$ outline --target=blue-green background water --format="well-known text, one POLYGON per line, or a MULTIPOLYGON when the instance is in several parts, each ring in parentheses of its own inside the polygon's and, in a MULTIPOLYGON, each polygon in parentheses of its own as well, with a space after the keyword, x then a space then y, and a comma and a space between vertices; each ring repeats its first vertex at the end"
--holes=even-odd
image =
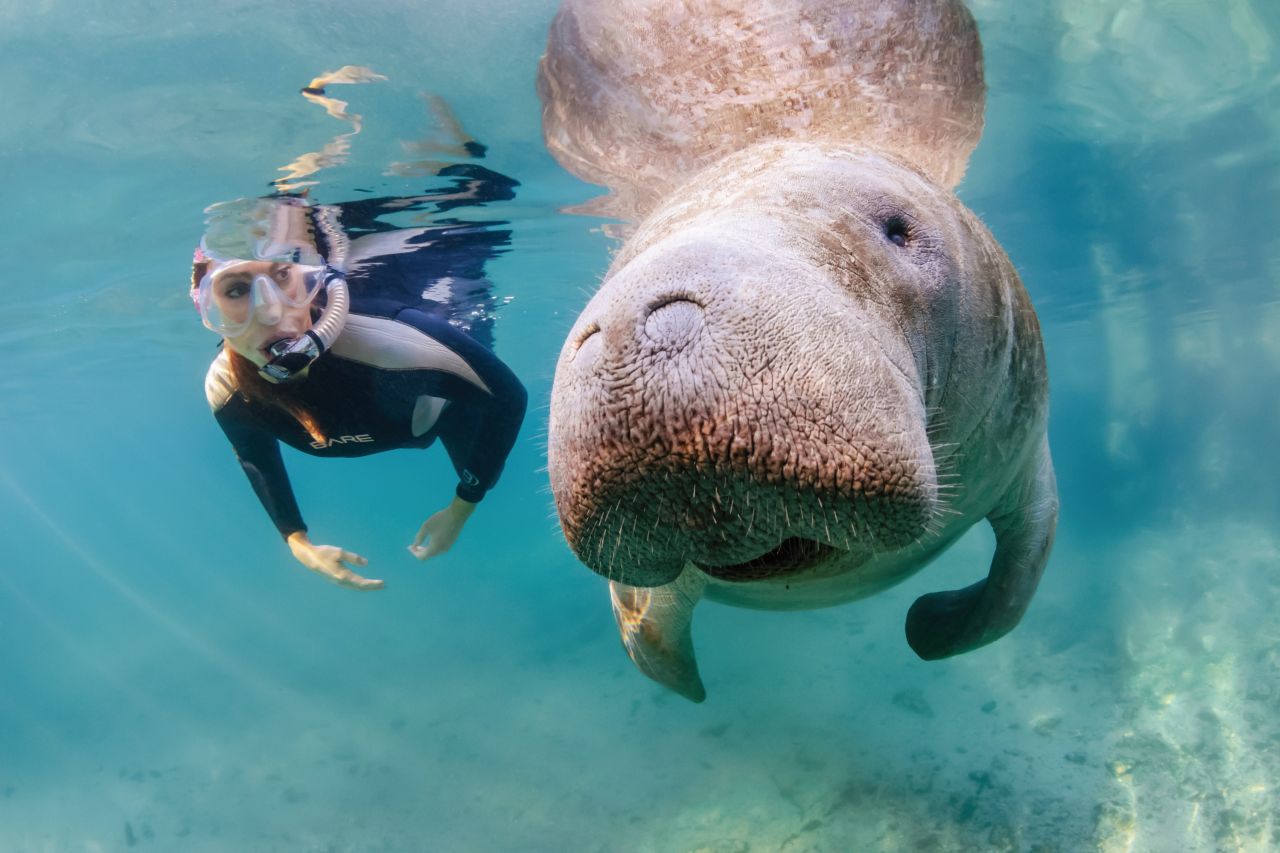
POLYGON ((985 573, 992 537, 977 529, 923 574, 877 598, 825 612, 768 614, 703 605, 694 632, 710 700, 694 707, 639 676, 619 648, 603 581, 576 563, 558 532, 543 470, 546 401, 561 339, 607 265, 611 245, 595 221, 556 212, 597 192, 563 173, 542 148, 533 79, 554 2, 278 4, 68 1, 0 4, 0 247, 0 817, 0 850, 1154 850, 1280 849, 1280 450, 1280 7, 1268 0, 1204 3, 1173 0, 975 0, 990 85, 986 129, 959 195, 985 219, 1018 266, 1040 313, 1052 375, 1052 440, 1064 507, 1057 546, 1035 603, 1017 632, 980 652, 936 664, 916 660, 901 635, 906 609, 919 593, 964 584, 985 573), (470 133, 490 147, 486 165, 523 182, 516 200, 483 211, 513 224, 512 251, 488 267, 502 298, 497 348, 530 388, 531 414, 502 481, 446 558, 422 565, 404 551, 421 521, 448 499, 454 478, 439 450, 324 463, 292 453, 287 460, 313 533, 365 554, 386 591, 361 595, 326 584, 294 563, 251 493, 203 399, 202 377, 215 349, 185 296, 189 257, 209 202, 263 193, 279 167, 345 129, 295 93, 314 75, 350 62, 374 67, 388 82, 334 90, 366 118, 347 163, 320 175, 326 192, 367 185, 402 194, 422 185, 381 174, 431 127, 417 93, 442 94, 470 133))

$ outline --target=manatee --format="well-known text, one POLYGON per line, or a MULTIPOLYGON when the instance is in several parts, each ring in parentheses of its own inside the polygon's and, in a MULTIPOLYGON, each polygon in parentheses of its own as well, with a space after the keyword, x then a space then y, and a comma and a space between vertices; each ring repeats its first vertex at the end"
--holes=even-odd
MULTIPOLYGON (((996 549, 985 578, 963 589, 925 594, 906 613, 906 640, 922 659, 939 659, 981 647, 1013 629, 1029 605, 1051 548, 1059 507, 1047 436, 1047 369, 1037 318, 1014 267, 989 231, 954 195, 949 184, 968 151, 921 163, 874 133, 849 132, 850 138, 753 138, 668 188, 618 253, 562 348, 553 384, 548 441, 549 475, 562 529, 577 558, 606 578, 624 647, 643 673, 695 702, 706 698, 692 644, 692 610, 702 598, 747 608, 779 610, 827 607, 869 596, 913 575, 984 517, 996 533, 996 549)), ((940 38, 942 32, 895 21, 891 30, 901 39, 940 38)), ((936 68, 904 72, 921 80, 950 78, 936 68)), ((879 3, 809 4, 867 12, 879 3)), ((724 11, 714 0, 689 1, 680 7, 724 11)), ((961 8, 957 3, 901 3, 924 10, 961 8)), ((952 56, 908 46, 902 56, 952 56)), ((569 9, 598 8, 575 0, 569 9)))

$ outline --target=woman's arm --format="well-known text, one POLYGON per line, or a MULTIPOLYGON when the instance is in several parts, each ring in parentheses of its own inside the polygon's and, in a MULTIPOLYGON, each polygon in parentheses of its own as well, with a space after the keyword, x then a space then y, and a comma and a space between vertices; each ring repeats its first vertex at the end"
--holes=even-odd
POLYGON ((452 401, 456 405, 472 409, 476 417, 467 419, 475 430, 468 438, 466 451, 454 460, 460 480, 456 490, 457 497, 469 503, 478 503, 496 483, 518 435, 527 406, 527 393, 514 372, 491 351, 445 321, 415 309, 406 309, 395 316, 398 321, 409 323, 449 348, 464 360, 484 384, 484 389, 478 387, 464 399, 452 401))
POLYGON ((302 518, 282 457, 277 439, 248 420, 243 411, 241 401, 233 399, 215 413, 215 418, 230 442, 238 460, 260 501, 283 538, 287 539, 295 532, 306 533, 307 527, 302 518))
POLYGON ((448 348, 465 361, 483 387, 468 381, 469 392, 451 401, 451 409, 445 413, 440 435, 458 472, 460 481, 450 504, 430 517, 421 527, 409 549, 414 556, 424 560, 446 552, 453 544, 476 505, 496 483, 519 432, 527 404, 527 393, 514 373, 491 351, 443 320, 414 309, 407 309, 398 313, 396 319, 414 326, 448 348))
POLYGON ((342 586, 362 590, 381 589, 384 581, 363 577, 352 570, 351 566, 363 567, 368 563, 364 557, 336 546, 315 544, 310 541, 294 495, 276 438, 248 421, 239 410, 240 401, 232 400, 215 412, 215 417, 232 445, 238 459, 260 501, 289 546, 294 557, 307 568, 342 586))

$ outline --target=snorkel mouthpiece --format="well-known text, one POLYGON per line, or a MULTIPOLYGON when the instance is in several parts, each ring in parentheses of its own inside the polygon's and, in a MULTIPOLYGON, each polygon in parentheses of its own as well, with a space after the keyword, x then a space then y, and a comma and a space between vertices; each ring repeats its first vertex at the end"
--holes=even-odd
POLYGON ((269 348, 272 359, 258 371, 268 381, 278 383, 287 382, 298 377, 334 343, 344 327, 349 307, 349 297, 345 276, 330 265, 325 271, 324 289, 326 294, 326 302, 324 311, 311 330, 296 339, 278 341, 269 348))
POLYGON ((320 340, 312 331, 308 331, 298 339, 278 341, 268 349, 272 359, 258 371, 268 382, 283 383, 300 376, 323 352, 325 348, 320 340))

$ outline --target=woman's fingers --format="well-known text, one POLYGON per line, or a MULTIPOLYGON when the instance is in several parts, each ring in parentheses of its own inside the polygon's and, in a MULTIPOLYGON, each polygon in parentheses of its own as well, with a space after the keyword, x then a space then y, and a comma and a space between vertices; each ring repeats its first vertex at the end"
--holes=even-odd
POLYGON ((321 571, 334 582, 345 587, 360 590, 370 590, 381 589, 386 585, 379 579, 366 578, 348 568, 346 564, 350 564, 363 567, 368 564, 367 558, 355 553, 335 548, 330 558, 323 561, 321 571))
POLYGON ((379 579, 375 579, 365 578, 352 572, 348 572, 348 577, 344 579, 338 580, 339 584, 345 587, 363 591, 382 589, 385 585, 383 581, 379 579))
POLYGON ((359 554, 332 545, 316 545, 310 542, 304 534, 295 534, 288 539, 290 547, 296 559, 304 566, 334 583, 345 587, 360 590, 372 590, 384 588, 383 580, 366 578, 352 571, 351 566, 362 567, 369 565, 367 559, 359 554))
POLYGON ((431 529, 432 525, 432 519, 429 519, 422 524, 417 534, 408 549, 413 556, 420 560, 424 560, 434 555, 429 545, 423 546, 424 541, 431 539, 432 533, 431 529))
POLYGON ((427 519, 421 526, 411 545, 411 550, 420 548, 424 540, 430 537, 431 519, 427 519))
POLYGON ((386 585, 379 579, 366 578, 345 568, 338 568, 325 573, 338 585, 357 590, 370 590, 381 589, 386 585))
MULTIPOLYGON (((386 585, 379 579, 366 578, 344 567, 345 579, 341 581, 342 585, 359 590, 370 590, 381 589, 386 585)), ((363 567, 368 564, 368 560, 362 556, 349 551, 341 551, 341 558, 343 562, 363 567)))

